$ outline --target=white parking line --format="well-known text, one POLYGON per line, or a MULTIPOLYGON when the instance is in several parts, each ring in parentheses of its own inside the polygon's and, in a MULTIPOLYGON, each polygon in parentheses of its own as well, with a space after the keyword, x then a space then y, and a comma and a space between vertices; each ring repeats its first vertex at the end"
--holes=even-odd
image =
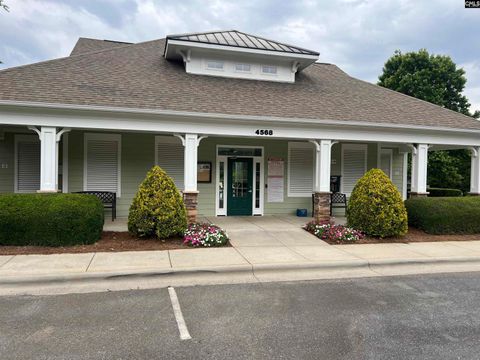
POLYGON ((192 339, 190 335, 183 316, 178 299, 175 289, 172 287, 168 287, 168 290, 172 305, 175 317, 179 331, 181 340, 185 340, 192 339))

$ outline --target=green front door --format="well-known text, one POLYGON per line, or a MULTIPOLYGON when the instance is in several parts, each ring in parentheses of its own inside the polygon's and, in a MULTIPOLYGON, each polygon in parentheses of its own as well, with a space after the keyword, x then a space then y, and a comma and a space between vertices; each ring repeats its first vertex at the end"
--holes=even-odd
POLYGON ((227 215, 252 215, 253 178, 253 159, 249 158, 228 158, 228 178, 227 201, 227 215))

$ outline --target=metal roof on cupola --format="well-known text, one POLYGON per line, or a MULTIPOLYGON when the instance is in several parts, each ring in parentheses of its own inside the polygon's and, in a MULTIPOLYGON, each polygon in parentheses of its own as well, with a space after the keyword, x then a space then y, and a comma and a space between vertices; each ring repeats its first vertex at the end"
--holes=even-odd
MULTIPOLYGON (((164 50, 164 56, 167 60, 182 61, 187 65, 194 58, 198 59, 201 58, 212 60, 229 59, 234 59, 234 61, 250 61, 253 63, 261 63, 268 65, 290 64, 293 74, 304 69, 318 60, 319 56, 318 52, 291 45, 281 42, 254 35, 249 34, 235 30, 227 30, 225 31, 218 31, 200 32, 170 35, 166 36, 166 42, 164 50)), ((224 75, 217 74, 219 77, 224 75)), ((249 77, 245 75, 242 77, 249 77)))
POLYGON ((216 31, 168 35, 166 40, 176 40, 193 42, 207 44, 228 46, 259 50, 281 52, 319 56, 318 52, 276 41, 238 31, 239 30, 227 30, 225 31, 216 31))

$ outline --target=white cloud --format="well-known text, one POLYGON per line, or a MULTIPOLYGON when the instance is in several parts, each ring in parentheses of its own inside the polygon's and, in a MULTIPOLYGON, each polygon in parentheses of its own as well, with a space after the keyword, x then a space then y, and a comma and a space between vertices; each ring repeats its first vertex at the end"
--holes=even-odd
POLYGON ((80 36, 136 42, 163 37, 167 34, 216 29, 237 29, 320 51, 321 61, 335 63, 352 75, 372 82, 376 81, 384 63, 394 50, 410 51, 425 48, 434 53, 448 54, 466 69, 468 80, 466 94, 476 109, 480 109, 480 44, 477 39, 477 25, 480 21, 480 11, 464 9, 462 3, 449 0, 426 1, 408 0, 389 1, 379 0, 302 0, 293 2, 269 0, 221 1, 184 0, 175 2, 151 0, 9 0, 10 13, 0 12, 0 32, 2 36, 0 47, 0 58, 8 67, 63 56, 67 56, 80 36))

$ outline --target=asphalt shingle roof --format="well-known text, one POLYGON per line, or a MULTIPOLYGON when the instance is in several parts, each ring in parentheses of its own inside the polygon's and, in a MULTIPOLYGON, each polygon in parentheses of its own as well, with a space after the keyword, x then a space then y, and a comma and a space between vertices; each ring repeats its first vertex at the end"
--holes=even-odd
POLYGON ((116 41, 106 40, 93 39, 89 38, 79 38, 79 39, 72 50, 70 56, 82 54, 95 51, 103 50, 125 45, 130 43, 116 41))
POLYGON ((122 107, 242 115, 269 116, 289 118, 306 118, 315 120, 320 123, 324 120, 335 120, 373 123, 471 129, 480 129, 480 121, 440 107, 351 77, 334 65, 328 64, 313 64, 297 74, 295 83, 286 83, 228 78, 189 74, 185 72, 183 64, 169 61, 162 56, 165 43, 165 38, 131 45, 125 44, 106 49, 4 70, 0 72, 0 100, 122 107))

